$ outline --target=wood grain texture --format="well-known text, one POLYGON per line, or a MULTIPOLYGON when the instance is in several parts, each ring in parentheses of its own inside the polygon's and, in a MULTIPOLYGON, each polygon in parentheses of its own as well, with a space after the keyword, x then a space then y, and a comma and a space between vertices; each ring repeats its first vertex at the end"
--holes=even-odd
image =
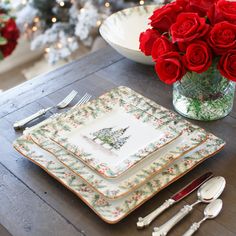
POLYGON ((82 235, 74 225, 69 224, 67 220, 55 210, 53 212, 51 207, 33 191, 20 180, 12 174, 1 164, 0 167, 0 183, 1 181, 0 189, 1 193, 0 206, 0 220, 3 225, 14 235, 37 235, 39 236, 47 234, 48 235, 66 235, 67 233, 70 235, 82 235))
MULTIPOLYGON (((109 47, 103 50, 67 65, 55 71, 37 78, 19 86, 2 95, 0 99, 0 186, 1 193, 0 202, 0 222, 3 226, 0 231, 5 228, 11 235, 67 235, 116 236, 151 235, 153 226, 163 223, 186 203, 193 203, 196 199, 196 194, 192 194, 160 216, 149 228, 141 231, 136 230, 137 217, 145 215, 157 207, 165 200, 191 180, 207 171, 213 171, 215 175, 221 175, 226 178, 227 186, 222 196, 224 203, 223 211, 216 219, 203 224, 201 229, 195 234, 201 236, 210 235, 218 235, 227 236, 236 235, 236 174, 235 170, 236 162, 236 148, 235 144, 236 130, 236 115, 235 108, 229 116, 221 120, 210 122, 193 122, 224 139, 227 143, 224 150, 202 164, 173 184, 162 191, 119 223, 115 225, 108 225, 101 220, 81 201, 64 187, 38 167, 30 162, 14 151, 11 144, 14 139, 21 135, 21 132, 15 132, 11 126, 15 121, 32 113, 43 107, 54 105, 73 89, 78 90, 79 94, 71 105, 75 104, 78 99, 86 92, 90 93, 94 98, 119 85, 125 85, 164 106, 173 110, 172 103, 172 88, 160 82, 157 78, 152 67, 137 64, 123 58, 109 47)), ((196 207, 195 211, 172 230, 170 235, 181 235, 189 226, 193 222, 200 219, 205 205, 201 204, 196 207)), ((39 122, 52 113, 49 113, 34 123, 39 122)), ((55 109, 51 112, 62 112, 55 109)))
POLYGON ((3 236, 13 236, 5 229, 7 228, 3 227, 0 223, 0 235, 3 236))

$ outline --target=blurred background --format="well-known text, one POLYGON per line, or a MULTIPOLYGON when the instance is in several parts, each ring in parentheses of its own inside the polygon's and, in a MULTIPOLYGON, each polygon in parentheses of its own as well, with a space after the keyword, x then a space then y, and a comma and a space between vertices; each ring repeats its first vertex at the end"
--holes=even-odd
POLYGON ((0 93, 34 77, 48 72, 67 63, 106 46, 105 42, 98 33, 98 28, 109 15, 122 9, 137 5, 154 4, 161 1, 155 0, 97 0, 35 0, 0 0, 0 93))

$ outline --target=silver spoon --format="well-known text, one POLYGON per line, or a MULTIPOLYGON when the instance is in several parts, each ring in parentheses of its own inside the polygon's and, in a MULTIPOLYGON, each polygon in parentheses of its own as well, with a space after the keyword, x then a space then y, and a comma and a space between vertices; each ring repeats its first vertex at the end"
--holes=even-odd
POLYGON ((192 211, 194 206, 202 202, 205 203, 209 203, 213 201, 219 197, 225 188, 226 182, 224 178, 220 176, 212 178, 206 182, 199 188, 197 193, 198 199, 196 202, 191 205, 186 205, 175 215, 168 221, 161 226, 159 227, 155 227, 152 236, 164 236, 181 220, 192 211))
POLYGON ((202 223, 206 220, 208 219, 212 219, 216 217, 220 212, 222 209, 223 203, 221 199, 217 199, 215 200, 209 204, 208 204, 204 210, 204 218, 198 222, 193 223, 191 226, 182 236, 190 236, 194 234, 199 228, 202 223))

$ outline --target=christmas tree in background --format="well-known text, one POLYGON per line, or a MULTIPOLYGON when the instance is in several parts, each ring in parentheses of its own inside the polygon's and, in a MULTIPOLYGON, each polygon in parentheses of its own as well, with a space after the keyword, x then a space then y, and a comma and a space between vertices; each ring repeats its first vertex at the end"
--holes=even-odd
POLYGON ((138 1, 118 0, 43 0, 14 0, 14 5, 17 11, 16 16, 18 25, 21 30, 31 42, 31 49, 34 50, 44 48, 48 58, 49 63, 54 63, 61 59, 67 59, 72 53, 78 49, 81 44, 90 47, 92 44, 94 39, 98 34, 98 28, 104 19, 114 12, 131 6, 147 4, 158 2, 159 4, 161 0, 140 0, 138 1))

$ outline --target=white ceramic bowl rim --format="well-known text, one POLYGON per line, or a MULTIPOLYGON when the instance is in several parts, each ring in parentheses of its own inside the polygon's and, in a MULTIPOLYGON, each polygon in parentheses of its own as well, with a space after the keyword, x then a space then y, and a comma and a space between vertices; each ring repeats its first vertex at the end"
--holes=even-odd
POLYGON ((137 51, 135 52, 140 52, 140 50, 138 49, 128 48, 128 47, 116 42, 112 42, 108 37, 103 34, 102 30, 104 26, 110 19, 116 15, 121 13, 122 12, 127 12, 131 10, 132 9, 141 9, 143 8, 147 10, 145 11, 152 13, 157 7, 161 7, 161 4, 150 4, 152 5, 137 6, 124 9, 119 11, 112 14, 108 17, 107 17, 99 28, 99 31, 102 37, 108 42, 117 46, 124 48, 128 50, 137 51))

